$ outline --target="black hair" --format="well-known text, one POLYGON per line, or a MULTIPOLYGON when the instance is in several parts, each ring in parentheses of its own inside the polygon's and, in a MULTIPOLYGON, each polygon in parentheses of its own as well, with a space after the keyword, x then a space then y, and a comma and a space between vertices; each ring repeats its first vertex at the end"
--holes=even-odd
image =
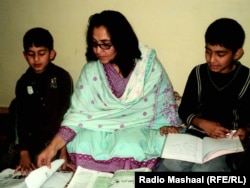
POLYGON ((97 58, 93 51, 92 45, 93 41, 93 31, 95 27, 104 26, 107 30, 110 35, 112 43, 117 52, 114 62, 116 63, 124 77, 127 77, 135 65, 135 59, 141 59, 141 52, 139 48, 139 44, 138 39, 132 27, 124 15, 117 11, 109 10, 105 10, 100 13, 93 14, 89 18, 86 38, 87 46, 86 54, 86 59, 89 61, 97 60, 97 58))
POLYGON ((30 46, 31 48, 33 45, 37 47, 41 47, 41 46, 45 47, 49 49, 49 51, 53 50, 53 38, 49 31, 43 28, 38 27, 30 29, 26 32, 23 38, 23 47, 26 52, 30 46))
POLYGON ((235 52, 239 49, 243 47, 245 38, 245 33, 242 27, 237 21, 230 18, 221 18, 214 21, 214 22, 209 25, 205 34, 205 41, 207 44, 214 45, 220 45, 235 52))

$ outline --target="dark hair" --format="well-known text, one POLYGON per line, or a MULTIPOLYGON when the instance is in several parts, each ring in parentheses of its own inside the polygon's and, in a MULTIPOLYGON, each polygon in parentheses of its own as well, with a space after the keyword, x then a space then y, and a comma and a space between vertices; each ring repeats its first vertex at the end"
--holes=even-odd
POLYGON ((235 52, 240 48, 242 48, 244 43, 245 37, 245 33, 241 25, 236 21, 232 19, 228 18, 221 18, 214 21, 214 22, 209 25, 205 34, 205 41, 207 44, 216 45, 220 45, 235 52))
POLYGON ((107 30, 110 35, 112 43, 117 52, 117 54, 114 61, 120 69, 120 70, 124 77, 127 77, 131 71, 134 67, 135 59, 141 59, 141 53, 139 47, 139 43, 136 35, 132 27, 125 17, 120 12, 109 10, 105 10, 100 13, 96 13, 89 17, 89 23, 87 31, 86 39, 87 45, 86 57, 88 61, 97 60, 97 58, 93 51, 92 45, 93 41, 92 34, 93 36, 93 30, 95 27, 104 26, 107 30))
POLYGON ((42 46, 48 48, 50 51, 53 50, 53 38, 49 31, 43 28, 38 27, 30 29, 26 32, 23 38, 23 47, 26 52, 30 46, 31 48, 33 45, 37 47, 41 47, 42 46))

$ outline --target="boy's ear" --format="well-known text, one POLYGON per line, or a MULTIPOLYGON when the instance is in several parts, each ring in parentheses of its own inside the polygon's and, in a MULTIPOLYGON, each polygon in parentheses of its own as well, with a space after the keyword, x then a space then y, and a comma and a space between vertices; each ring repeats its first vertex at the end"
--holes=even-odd
POLYGON ((27 60, 27 54, 24 50, 23 52, 23 55, 26 60, 27 60))
POLYGON ((239 48, 241 49, 238 49, 234 55, 234 60, 238 60, 243 56, 244 52, 243 48, 239 48))
POLYGON ((54 49, 50 51, 50 60, 53 61, 55 59, 56 55, 56 51, 54 49))

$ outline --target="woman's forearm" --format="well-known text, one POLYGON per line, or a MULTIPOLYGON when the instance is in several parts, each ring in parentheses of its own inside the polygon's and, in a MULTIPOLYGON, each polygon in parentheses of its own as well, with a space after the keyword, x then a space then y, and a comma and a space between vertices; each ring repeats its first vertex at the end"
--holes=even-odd
POLYGON ((55 135, 55 136, 49 145, 49 147, 54 148, 52 149, 57 151, 61 149, 65 146, 66 142, 61 136, 57 135, 55 135))

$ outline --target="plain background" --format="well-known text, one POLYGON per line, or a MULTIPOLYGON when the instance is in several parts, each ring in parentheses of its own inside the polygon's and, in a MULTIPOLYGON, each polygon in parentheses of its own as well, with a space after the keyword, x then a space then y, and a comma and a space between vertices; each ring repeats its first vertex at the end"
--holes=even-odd
POLYGON ((192 68, 196 65, 205 62, 204 34, 209 24, 216 19, 223 17, 235 18, 244 28, 246 35, 245 46, 244 44, 245 53, 241 60, 242 64, 250 67, 250 4, 250 0, 45 0, 41 1, 37 0, 0 0, 0 107, 8 107, 15 94, 15 88, 16 82, 26 70, 28 66, 23 56, 22 39, 26 31, 33 27, 43 27, 48 29, 52 34, 54 38, 54 43, 57 54, 54 63, 64 68, 69 71, 75 83, 85 62, 85 36, 86 28, 89 16, 106 9, 110 9, 119 11, 125 15, 133 27, 140 41, 141 42, 155 49, 159 58, 166 70, 171 80, 175 90, 182 95, 188 75, 192 68))

